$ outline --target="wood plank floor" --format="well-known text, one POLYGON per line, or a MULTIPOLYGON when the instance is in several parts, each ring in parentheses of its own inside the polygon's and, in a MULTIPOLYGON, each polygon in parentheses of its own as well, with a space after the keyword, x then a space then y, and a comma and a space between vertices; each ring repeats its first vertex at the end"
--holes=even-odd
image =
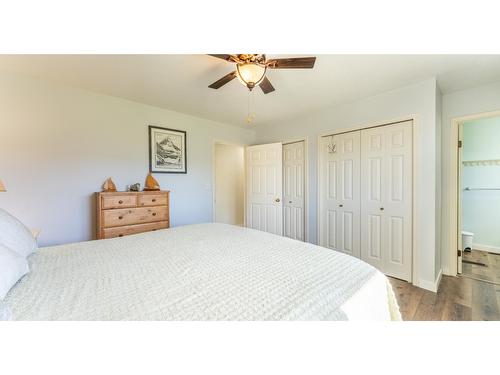
POLYGON ((475 250, 469 253, 464 252, 464 259, 485 264, 485 266, 467 263, 463 263, 463 274, 458 277, 443 276, 437 293, 418 288, 406 282, 389 277, 399 304, 403 320, 451 320, 455 321, 472 320, 500 320, 500 255, 475 250))
POLYGON ((500 285, 498 285, 461 276, 459 277, 443 276, 438 292, 434 293, 414 286, 404 281, 392 278, 390 280, 400 307, 403 320, 449 320, 456 321, 479 320, 500 320, 500 285))
POLYGON ((468 277, 493 283, 500 284, 500 255, 477 250, 472 250, 472 252, 463 252, 463 261, 470 261, 485 264, 485 266, 463 262, 463 269, 462 275, 468 277))

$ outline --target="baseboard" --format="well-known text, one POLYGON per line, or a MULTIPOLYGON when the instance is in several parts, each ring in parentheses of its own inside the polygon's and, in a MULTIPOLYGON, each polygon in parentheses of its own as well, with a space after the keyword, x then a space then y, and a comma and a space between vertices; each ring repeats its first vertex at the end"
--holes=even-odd
POLYGON ((437 292, 439 288, 440 283, 442 278, 443 273, 442 268, 439 272, 435 282, 435 291, 437 292))
POLYGON ((440 270, 436 279, 436 280, 432 282, 427 280, 421 279, 419 281, 419 287, 433 292, 437 292, 439 285, 441 281, 443 272, 440 270))
POLYGON ((472 244, 472 248, 477 250, 489 252, 493 253, 500 254, 500 247, 491 246, 487 245, 477 244, 472 244))
POLYGON ((456 276, 456 272, 454 275, 450 270, 449 267, 445 266, 443 266, 442 271, 442 275, 452 276, 456 276))

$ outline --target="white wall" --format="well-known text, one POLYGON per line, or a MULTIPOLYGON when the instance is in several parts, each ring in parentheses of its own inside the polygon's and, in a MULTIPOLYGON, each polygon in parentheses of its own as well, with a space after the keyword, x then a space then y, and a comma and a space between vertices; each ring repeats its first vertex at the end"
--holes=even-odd
POLYGON ((237 225, 244 225, 244 204, 245 174, 244 151, 244 147, 240 146, 216 143, 215 148, 215 222, 237 225))
POLYGON ((0 177, 7 187, 8 193, 0 193, 0 206, 18 217, 30 227, 43 229, 39 240, 42 246, 91 239, 94 231, 94 210, 93 192, 99 191, 104 180, 111 176, 120 191, 129 183, 139 182, 143 185, 148 169, 148 124, 187 131, 187 174, 154 174, 162 188, 171 191, 171 222, 174 226, 191 223, 212 221, 212 171, 213 139, 221 139, 237 143, 252 143, 254 139, 253 131, 211 121, 122 99, 55 84, 24 76, 4 72, 0 72, 0 177))
POLYGON ((442 205, 442 212, 445 213, 442 217, 442 252, 443 272, 447 274, 454 274, 454 265, 456 262, 456 248, 453 252, 454 243, 452 234, 457 226, 456 218, 453 217, 452 208, 456 201, 456 195, 452 194, 451 183, 453 179, 455 165, 452 166, 451 157, 452 153, 456 153, 456 139, 452 139, 452 120, 461 117, 495 111, 500 111, 500 82, 489 84, 466 90, 459 91, 451 94, 444 95, 442 99, 442 166, 443 170, 441 175, 443 196, 442 205))
POLYGON ((321 110, 304 117, 296 118, 284 123, 263 125, 256 129, 257 143, 263 143, 308 137, 309 209, 308 218, 311 242, 317 243, 317 141, 320 134, 370 126, 415 116, 417 125, 416 142, 419 156, 416 182, 418 189, 416 196, 419 208, 416 213, 418 246, 415 250, 418 258, 419 273, 414 278, 417 284, 430 288, 439 272, 436 251, 436 233, 440 226, 435 222, 438 215, 436 207, 437 198, 436 179, 436 155, 438 134, 436 130, 437 92, 435 79, 430 79, 423 82, 347 104, 321 110))
MULTIPOLYGON (((462 166, 462 229, 474 233, 474 249, 481 249, 500 252, 500 235, 498 231, 498 223, 500 223, 500 190, 477 190, 463 191, 464 187, 479 188, 500 188, 500 165, 482 166, 472 165, 474 166, 462 166)), ((500 160, 500 117, 495 117, 467 122, 463 123, 463 142, 462 157, 464 161, 471 160, 490 160, 495 159, 500 160)))

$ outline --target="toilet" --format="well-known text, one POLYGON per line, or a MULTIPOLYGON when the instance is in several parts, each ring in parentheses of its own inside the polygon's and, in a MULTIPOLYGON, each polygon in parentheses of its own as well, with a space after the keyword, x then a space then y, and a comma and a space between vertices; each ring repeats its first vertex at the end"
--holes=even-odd
POLYGON ((474 233, 466 231, 462 231, 462 250, 465 251, 470 251, 472 250, 472 246, 474 233))

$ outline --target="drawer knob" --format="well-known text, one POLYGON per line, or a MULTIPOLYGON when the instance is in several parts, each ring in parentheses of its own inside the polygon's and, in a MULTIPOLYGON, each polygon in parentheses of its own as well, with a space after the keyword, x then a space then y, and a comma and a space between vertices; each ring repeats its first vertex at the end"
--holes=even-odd
POLYGON ((119 202, 119 204, 123 204, 123 200, 119 200, 118 204, 119 202))
POLYGON ((152 202, 156 202, 156 198, 155 200, 153 197, 152 202))
POLYGON ((121 220, 123 219, 123 216, 121 216, 117 217, 121 220))
POLYGON ((155 212, 151 214, 154 216, 156 216, 156 212, 155 212))

